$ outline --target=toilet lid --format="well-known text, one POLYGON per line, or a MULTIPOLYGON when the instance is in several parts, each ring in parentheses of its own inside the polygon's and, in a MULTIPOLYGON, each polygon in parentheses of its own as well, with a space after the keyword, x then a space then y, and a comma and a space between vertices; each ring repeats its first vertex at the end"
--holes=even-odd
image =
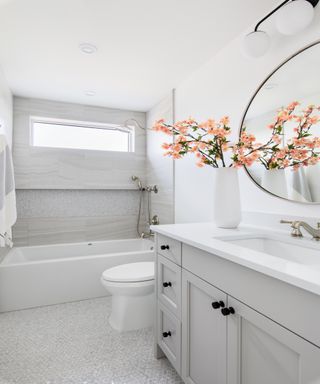
POLYGON ((118 282, 137 282, 153 280, 154 278, 154 262, 139 262, 135 263, 131 263, 121 265, 105 270, 102 275, 102 278, 107 281, 118 282))

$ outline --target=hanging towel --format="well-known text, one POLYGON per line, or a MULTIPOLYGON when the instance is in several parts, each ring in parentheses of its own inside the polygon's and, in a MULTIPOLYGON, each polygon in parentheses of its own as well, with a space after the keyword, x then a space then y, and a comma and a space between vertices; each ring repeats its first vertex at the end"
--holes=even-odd
POLYGON ((8 246, 12 247, 12 227, 16 221, 17 218, 15 189, 13 167, 11 151, 4 135, 0 135, 0 247, 8 246))

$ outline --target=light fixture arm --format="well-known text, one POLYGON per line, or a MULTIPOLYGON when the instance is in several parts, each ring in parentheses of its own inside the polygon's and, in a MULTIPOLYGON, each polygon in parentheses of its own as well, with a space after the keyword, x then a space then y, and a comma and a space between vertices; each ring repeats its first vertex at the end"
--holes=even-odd
POLYGON ((272 15, 276 12, 283 6, 291 0, 285 0, 274 9, 270 12, 258 22, 254 29, 255 32, 258 31, 259 26, 272 15))
MULTIPOLYGON (((254 29, 255 32, 257 32, 260 25, 271 16, 286 4, 290 1, 296 1, 294 0, 285 0, 263 18, 258 22, 254 29)), ((314 7, 318 4, 319 0, 305 0, 308 1, 314 7)))

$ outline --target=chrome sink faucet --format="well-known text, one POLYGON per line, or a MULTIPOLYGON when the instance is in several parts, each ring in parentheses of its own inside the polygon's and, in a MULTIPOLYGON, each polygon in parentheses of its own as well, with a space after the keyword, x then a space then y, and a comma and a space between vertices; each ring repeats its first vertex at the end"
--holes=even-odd
POLYGON ((291 236, 296 237, 303 237, 303 235, 301 231, 301 227, 305 229, 313 238, 314 239, 318 241, 320 240, 320 222, 317 223, 317 228, 314 228, 307 223, 303 221, 294 221, 280 220, 280 223, 291 224, 292 232, 291 231, 291 236))

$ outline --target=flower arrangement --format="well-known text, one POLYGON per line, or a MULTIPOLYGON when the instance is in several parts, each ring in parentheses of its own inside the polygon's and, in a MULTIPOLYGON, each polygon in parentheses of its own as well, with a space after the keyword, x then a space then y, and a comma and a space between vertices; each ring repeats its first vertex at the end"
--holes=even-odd
POLYGON ((175 159, 179 159, 189 153, 194 153, 197 158, 197 166, 201 167, 208 165, 215 168, 240 165, 240 160, 234 163, 231 155, 228 162, 226 156, 227 152, 232 151, 233 146, 228 138, 231 133, 231 129, 229 126, 229 118, 226 116, 217 121, 210 119, 204 122, 200 123, 191 118, 187 120, 180 121, 173 125, 165 123, 163 119, 156 122, 153 128, 156 131, 160 131, 166 134, 174 136, 174 143, 163 143, 162 148, 166 151, 163 155, 171 156, 175 159))
POLYGON ((179 159, 189 153, 194 153, 197 158, 197 165, 201 167, 208 165, 216 168, 229 166, 237 168, 243 166, 249 167, 256 162, 260 162, 265 169, 282 169, 290 167, 295 170, 303 166, 313 165, 320 162, 320 138, 312 135, 310 131, 313 126, 320 122, 319 110, 320 106, 310 105, 305 109, 299 112, 297 109, 300 103, 296 101, 278 111, 276 118, 268 127, 271 131, 270 138, 264 143, 259 143, 254 135, 247 132, 246 128, 242 129, 238 142, 232 144, 228 138, 232 132, 229 123, 227 115, 218 121, 212 119, 199 123, 191 118, 172 125, 167 123, 162 119, 156 122, 153 129, 175 137, 173 143, 164 143, 162 146, 165 151, 164 155, 171 156, 175 159, 179 159), (286 127, 286 133, 292 129, 293 135, 285 143, 283 139, 285 127, 289 122, 294 128, 286 127))

